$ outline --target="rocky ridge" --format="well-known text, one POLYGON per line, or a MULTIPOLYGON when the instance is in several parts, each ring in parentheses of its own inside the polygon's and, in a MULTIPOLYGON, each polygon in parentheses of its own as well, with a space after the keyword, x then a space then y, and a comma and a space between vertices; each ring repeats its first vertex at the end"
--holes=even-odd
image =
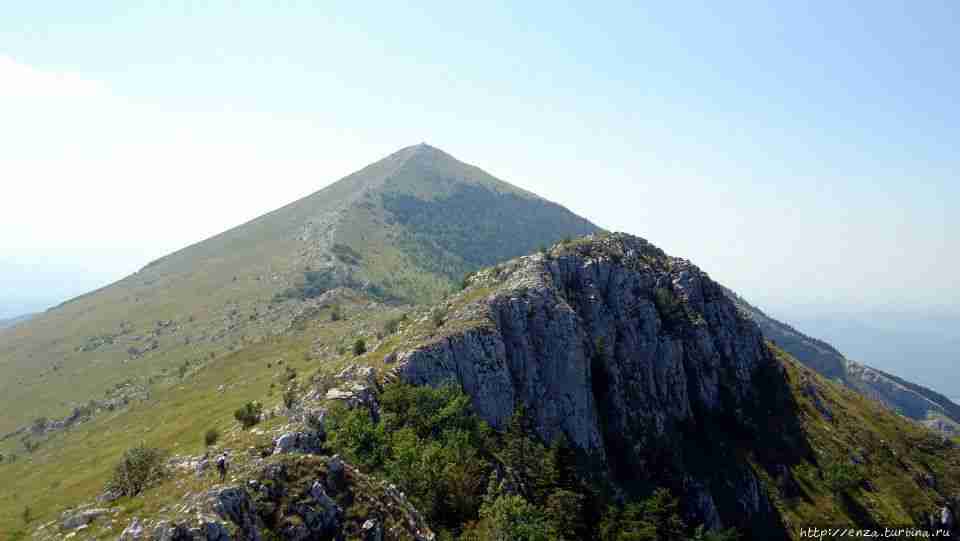
MULTIPOLYGON (((742 316, 713 281, 689 261, 670 257, 643 239, 621 234, 590 236, 473 276, 470 287, 491 289, 488 295, 459 307, 451 307, 444 329, 417 348, 397 354, 395 374, 409 383, 436 385, 454 380, 471 396, 479 415, 496 427, 503 427, 517 406, 526 407, 541 438, 550 442, 561 434, 582 451, 584 462, 595 465, 623 490, 644 483, 668 484, 698 506, 698 520, 771 532, 781 527, 766 494, 749 465, 723 450, 708 461, 730 465, 724 471, 699 471, 707 461, 684 457, 684 449, 697 447, 707 434, 730 440, 712 427, 725 427, 724 433, 757 438, 769 420, 762 415, 772 406, 783 406, 781 421, 790 423, 789 404, 779 404, 789 396, 781 371, 756 325, 742 316)), ((780 436, 769 435, 760 458, 789 463, 801 459, 807 451, 793 442, 788 431, 779 430, 780 436)))
MULTIPOLYGON (((173 456, 167 461, 168 483, 183 488, 200 482, 201 489, 188 492, 157 513, 129 518, 119 538, 124 541, 257 541, 272 537, 288 540, 328 539, 361 539, 365 541, 401 540, 432 541, 435 536, 418 511, 397 487, 364 474, 337 456, 324 455, 326 405, 331 401, 341 401, 348 407, 375 408, 378 387, 372 368, 351 365, 332 378, 333 387, 314 381, 308 392, 289 407, 280 406, 263 414, 261 422, 283 417, 289 422, 266 430, 254 427, 252 434, 268 438, 269 444, 241 449, 223 447, 199 456, 173 456), (227 453, 230 474, 224 482, 210 486, 205 482, 215 477, 213 454, 227 453)), ((39 540, 84 538, 99 526, 110 526, 119 520, 118 495, 106 492, 96 500, 64 511, 59 520, 38 525, 32 537, 39 540)))
POLYGON ((650 486, 666 486, 680 496, 691 521, 713 528, 734 527, 750 539, 792 538, 788 522, 799 517, 824 515, 799 503, 814 490, 830 494, 826 480, 842 461, 877 473, 854 488, 866 498, 892 497, 889 509, 833 511, 856 524, 870 524, 870 513, 928 525, 941 524, 931 516, 956 512, 953 488, 913 480, 934 477, 943 480, 958 461, 950 441, 909 433, 914 442, 893 447, 886 432, 889 414, 871 410, 871 403, 843 393, 766 342, 759 326, 728 297, 727 291, 687 260, 671 257, 643 239, 622 234, 602 234, 572 241, 471 275, 465 290, 428 314, 418 314, 382 364, 391 376, 417 385, 459 384, 471 398, 478 413, 495 427, 503 428, 516 408, 523 407, 540 437, 548 442, 562 435, 579 450, 582 467, 625 498, 650 486), (866 427, 856 410, 868 409, 878 425, 866 427), (872 449, 859 463, 857 449, 872 449), (934 462, 948 469, 931 474, 934 462), (905 482, 917 484, 906 491, 905 482))

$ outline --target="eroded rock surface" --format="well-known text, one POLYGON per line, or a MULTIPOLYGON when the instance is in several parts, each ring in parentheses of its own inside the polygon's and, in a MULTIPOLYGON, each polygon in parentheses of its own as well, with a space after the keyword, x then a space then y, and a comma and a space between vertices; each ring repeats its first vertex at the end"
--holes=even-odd
POLYGON ((494 282, 493 294, 450 311, 448 325, 457 329, 397 356, 396 374, 412 384, 458 383, 471 397, 479 414, 496 427, 504 427, 517 406, 524 405, 541 437, 550 442, 561 434, 583 451, 587 461, 604 465, 612 477, 625 485, 647 479, 669 484, 677 472, 691 471, 696 483, 671 483, 695 502, 705 522, 778 529, 778 519, 753 470, 726 450, 715 451, 718 456, 684 456, 698 447, 717 447, 715 437, 765 438, 771 461, 795 461, 805 450, 802 445, 792 451, 782 435, 764 433, 773 407, 788 425, 792 421, 791 400, 780 366, 766 345, 757 325, 740 313, 721 287, 687 260, 672 258, 642 239, 619 234, 594 237, 550 252, 521 258, 499 270, 500 276, 474 276, 475 288, 494 282))

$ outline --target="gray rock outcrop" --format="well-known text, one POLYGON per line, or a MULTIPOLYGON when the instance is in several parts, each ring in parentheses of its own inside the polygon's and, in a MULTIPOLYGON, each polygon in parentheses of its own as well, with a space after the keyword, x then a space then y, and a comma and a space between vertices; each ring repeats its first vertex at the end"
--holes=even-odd
MULTIPOLYGON (((642 239, 616 234, 591 238, 556 253, 524 257, 509 264, 492 295, 464 306, 455 306, 446 318, 463 331, 440 336, 399 355, 394 372, 408 383, 437 385, 452 381, 469 394, 478 413, 495 427, 504 428, 517 406, 524 406, 540 436, 547 442, 563 435, 594 463, 604 464, 615 480, 651 478, 666 470, 681 471, 677 459, 669 456, 698 436, 690 431, 722 424, 749 435, 766 422, 763 412, 771 399, 788 400, 782 369, 767 347, 758 326, 739 312, 720 286, 687 260, 672 258, 642 239)), ((702 472, 695 496, 704 512, 700 520, 749 527, 752 521, 767 522, 779 520, 750 466, 725 456, 736 465, 726 477, 702 472), (735 487, 736 500, 730 500, 722 486, 735 487)), ((789 446, 771 439, 772 448, 789 446)), ((480 276, 473 279, 480 284, 490 277, 480 276)))
POLYGON ((273 454, 299 453, 308 454, 316 454, 321 451, 323 440, 319 434, 312 432, 297 431, 283 434, 276 439, 273 454))
POLYGON ((107 514, 110 512, 108 509, 96 508, 94 509, 88 509, 68 514, 62 519, 61 526, 62 529, 67 530, 77 529, 90 523, 99 517, 107 514))

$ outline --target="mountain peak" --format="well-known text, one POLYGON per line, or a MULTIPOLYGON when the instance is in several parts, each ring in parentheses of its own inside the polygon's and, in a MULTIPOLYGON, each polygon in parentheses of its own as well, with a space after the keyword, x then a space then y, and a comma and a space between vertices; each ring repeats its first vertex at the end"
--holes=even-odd
POLYGON ((452 160, 456 160, 451 155, 425 142, 420 143, 403 147, 390 155, 386 159, 397 157, 405 160, 415 156, 443 156, 452 160))

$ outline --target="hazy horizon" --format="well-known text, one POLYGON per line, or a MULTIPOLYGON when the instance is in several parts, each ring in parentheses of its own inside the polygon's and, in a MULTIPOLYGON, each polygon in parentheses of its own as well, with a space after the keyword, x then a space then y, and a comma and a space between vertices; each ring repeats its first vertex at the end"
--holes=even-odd
POLYGON ((688 258, 751 301, 789 321, 811 311, 955 313, 960 305, 960 255, 949 232, 960 230, 960 218, 948 210, 960 199, 955 135, 960 43, 952 24, 958 12, 952 3, 916 5, 908 12, 878 4, 865 13, 843 6, 630 7, 600 11, 558 5, 547 17, 539 6, 495 7, 466 14, 442 4, 420 9, 339 5, 277 9, 237 8, 214 2, 201 7, 64 6, 54 14, 31 4, 15 5, 0 22, 0 138, 5 200, 0 215, 0 318, 35 311, 117 280, 155 259, 307 195, 403 146, 426 141, 513 184, 557 202, 603 227, 643 236, 674 255, 688 258), (175 27, 177 40, 162 39, 175 27))

